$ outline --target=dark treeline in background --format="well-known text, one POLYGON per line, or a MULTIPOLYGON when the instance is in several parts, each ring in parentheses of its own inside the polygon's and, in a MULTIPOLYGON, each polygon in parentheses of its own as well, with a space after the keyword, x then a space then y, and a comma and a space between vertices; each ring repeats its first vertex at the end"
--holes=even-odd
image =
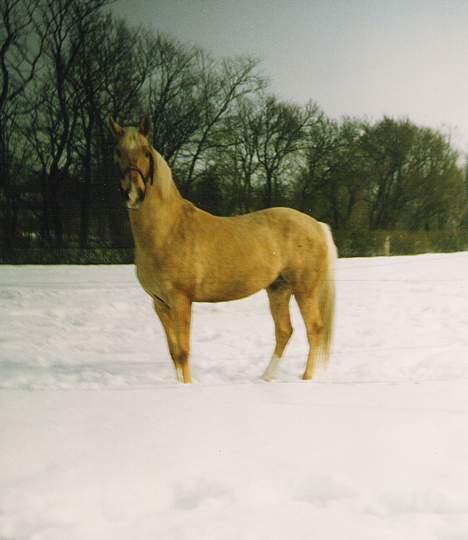
POLYGON ((447 136, 435 130, 415 125, 410 120, 385 118, 375 123, 358 119, 335 120, 326 116, 317 104, 298 105, 284 101, 273 95, 257 61, 251 58, 215 59, 203 50, 188 46, 167 35, 131 26, 111 15, 107 0, 0 0, 0 262, 130 262, 132 242, 125 210, 119 198, 118 177, 113 164, 113 141, 106 127, 106 116, 111 113, 122 124, 136 124, 143 113, 150 113, 153 124, 152 144, 169 162, 182 195, 208 211, 227 216, 276 205, 289 205, 332 225, 342 255, 361 255, 453 250, 466 248, 467 203, 465 177, 458 155, 447 136))

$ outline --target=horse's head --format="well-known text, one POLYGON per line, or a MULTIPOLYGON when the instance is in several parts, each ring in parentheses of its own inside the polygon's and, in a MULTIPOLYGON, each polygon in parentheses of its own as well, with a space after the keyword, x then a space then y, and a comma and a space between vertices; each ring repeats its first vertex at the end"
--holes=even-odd
POLYGON ((141 205, 144 199, 149 186, 153 183, 153 178, 155 170, 155 159, 151 145, 148 139, 150 128, 150 121, 148 117, 143 118, 138 128, 132 127, 122 127, 109 116, 108 123, 109 129, 114 136, 117 142, 114 156, 114 160, 121 173, 120 186, 121 192, 126 204, 129 209, 138 209, 141 205))

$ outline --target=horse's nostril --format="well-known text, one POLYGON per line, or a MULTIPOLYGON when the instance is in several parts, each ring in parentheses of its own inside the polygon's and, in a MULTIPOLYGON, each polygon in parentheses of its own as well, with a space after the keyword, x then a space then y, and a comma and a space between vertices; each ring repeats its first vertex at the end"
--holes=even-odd
POLYGON ((128 198, 129 192, 122 188, 122 186, 118 186, 120 187, 120 193, 123 200, 126 201, 128 198))

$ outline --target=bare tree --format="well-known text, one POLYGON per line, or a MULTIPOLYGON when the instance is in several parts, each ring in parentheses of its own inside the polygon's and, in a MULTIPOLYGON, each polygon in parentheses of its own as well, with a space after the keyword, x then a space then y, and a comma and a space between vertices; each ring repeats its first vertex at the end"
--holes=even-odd
MULTIPOLYGON (((78 21, 76 28, 82 46, 78 60, 73 71, 73 86, 79 97, 78 105, 79 115, 78 130, 75 144, 79 166, 76 175, 79 190, 80 220, 80 247, 84 248, 88 246, 90 230, 91 210, 95 208, 99 187, 101 200, 105 199, 108 206, 117 205, 113 187, 111 156, 108 151, 108 133, 105 127, 106 117, 111 111, 117 116, 124 116, 139 107, 139 91, 147 78, 146 69, 136 58, 134 47, 139 41, 137 32, 129 30, 122 21, 115 22, 111 15, 96 12, 86 20, 78 21), (116 73, 125 73, 128 77, 126 85, 121 85, 116 73)), ((103 219, 111 219, 112 209, 102 208, 100 214, 103 219)), ((115 230, 119 227, 108 227, 108 230, 115 230)))
POLYGON ((264 86, 265 82, 257 73, 258 62, 251 58, 239 58, 222 61, 219 71, 210 68, 210 62, 206 65, 202 80, 202 91, 201 95, 205 106, 202 112, 202 124, 194 142, 193 152, 187 174, 185 178, 185 192, 189 193, 192 185, 196 178, 197 167, 207 151, 224 147, 223 136, 224 127, 223 120, 231 115, 231 110, 239 99, 259 92, 264 86))
POLYGON ((224 135, 225 126, 224 122, 229 118, 237 100, 244 96, 255 94, 264 83, 256 72, 257 61, 249 58, 242 58, 225 60, 220 64, 211 59, 208 55, 197 53, 197 65, 193 66, 195 77, 195 85, 186 88, 190 90, 191 96, 187 101, 186 114, 179 121, 188 121, 188 128, 178 132, 182 135, 179 143, 174 165, 181 189, 184 195, 189 197, 195 183, 204 173, 208 156, 215 149, 220 151, 225 148, 226 142, 224 135))
POLYGON ((229 181, 233 199, 235 206, 235 210, 239 212, 249 212, 255 205, 253 198, 257 184, 259 165, 257 157, 256 136, 256 119, 258 103, 253 99, 240 99, 235 114, 229 117, 226 123, 226 132, 227 138, 230 144, 226 147, 223 168, 220 173, 229 181))
POLYGON ((254 131, 257 160, 262 170, 264 181, 264 205, 269 208, 275 201, 275 197, 280 183, 293 180, 287 176, 286 166, 288 159, 304 147, 305 129, 316 114, 316 109, 312 104, 303 109, 299 106, 282 102, 272 96, 267 96, 264 100, 261 108, 254 123, 254 131))
POLYGON ((38 61, 41 55, 43 41, 34 33, 39 4, 36 0, 0 0, 0 158, 0 200, 3 200, 3 229, 5 234, 4 241, 7 247, 13 247, 16 234, 19 189, 17 185, 19 181, 18 177, 13 174, 16 167, 15 156, 17 149, 13 144, 22 112, 24 104, 21 100, 27 86, 35 74, 38 61))
POLYGON ((45 240, 50 241, 53 233, 53 240, 58 245, 63 245, 63 220, 60 196, 61 186, 70 176, 75 151, 74 146, 79 119, 79 113, 83 95, 74 83, 74 72, 79 63, 87 28, 94 14, 106 4, 106 0, 44 0, 40 10, 41 17, 39 28, 44 44, 44 57, 42 75, 35 82, 35 98, 39 95, 41 101, 35 105, 41 107, 41 114, 36 116, 36 125, 39 132, 36 137, 36 151, 46 148, 47 156, 38 156, 38 160, 47 163, 43 173, 42 187, 43 209, 43 231, 45 240))
POLYGON ((147 108, 150 114, 153 126, 152 134, 154 146, 164 155, 166 160, 171 164, 175 163, 182 148, 188 144, 200 126, 202 103, 197 93, 197 87, 200 77, 200 58, 204 55, 199 49, 186 47, 173 38, 163 34, 147 35, 146 43, 148 48, 146 54, 151 56, 154 62, 147 86, 148 103, 147 108))
POLYGON ((27 85, 32 79, 36 70, 36 67, 42 52, 43 40, 34 32, 41 3, 36 0, 0 0, 0 35, 2 39, 0 49, 0 72, 1 76, 0 93, 0 113, 6 114, 7 105, 13 103, 24 91, 27 85))
POLYGON ((299 203, 301 208, 310 212, 329 223, 335 228, 341 228, 347 226, 354 226, 363 219, 359 210, 362 206, 369 171, 365 167, 366 163, 361 145, 361 137, 364 129, 361 121, 346 119, 341 123, 329 119, 322 115, 308 135, 307 146, 305 154, 305 166, 300 176, 299 191, 299 203))

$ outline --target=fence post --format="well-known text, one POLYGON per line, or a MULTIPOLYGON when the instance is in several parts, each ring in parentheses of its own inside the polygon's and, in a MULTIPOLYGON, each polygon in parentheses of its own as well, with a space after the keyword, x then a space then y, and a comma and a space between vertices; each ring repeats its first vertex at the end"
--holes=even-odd
POLYGON ((390 235, 386 235, 384 242, 384 255, 386 256, 390 256, 391 252, 391 239, 390 235))

